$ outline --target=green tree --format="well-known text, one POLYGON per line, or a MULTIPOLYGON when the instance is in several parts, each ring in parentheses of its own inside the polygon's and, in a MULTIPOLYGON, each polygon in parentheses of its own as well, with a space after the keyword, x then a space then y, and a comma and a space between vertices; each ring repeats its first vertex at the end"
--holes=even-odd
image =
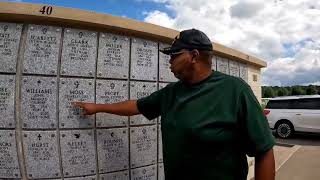
POLYGON ((287 89, 283 87, 279 88, 277 92, 277 96, 288 96, 289 93, 287 89))
POLYGON ((309 95, 313 95, 318 94, 318 90, 317 90, 316 86, 312 85, 309 85, 306 89, 306 94, 309 95))
POLYGON ((294 86, 292 89, 292 95, 304 95, 305 93, 304 89, 300 86, 294 86))
POLYGON ((266 98, 270 98, 275 96, 275 94, 272 88, 270 87, 266 87, 264 88, 263 97, 266 98))

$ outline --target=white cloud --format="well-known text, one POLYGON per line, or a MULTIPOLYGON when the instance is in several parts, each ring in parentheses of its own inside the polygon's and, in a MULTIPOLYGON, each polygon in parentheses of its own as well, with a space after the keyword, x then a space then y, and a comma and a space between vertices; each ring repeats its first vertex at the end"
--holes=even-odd
POLYGON ((319 82, 320 63, 320 1, 316 0, 274 0, 270 1, 256 0, 227 0, 223 1, 201 0, 146 0, 158 3, 163 3, 169 10, 174 12, 175 17, 170 17, 166 12, 156 11, 146 13, 145 21, 167 27, 179 30, 190 28, 196 28, 202 30, 209 36, 211 40, 253 55, 268 62, 268 67, 263 70, 263 85, 289 85, 311 83, 315 83, 319 82), (289 45, 290 49, 284 48, 284 44, 289 45))
POLYGON ((146 22, 150 22, 156 24, 160 24, 165 27, 172 28, 174 28, 173 25, 175 21, 175 20, 169 17, 166 13, 162 12, 155 10, 157 11, 149 12, 145 12, 144 14, 148 16, 145 19, 146 22), (156 22, 158 23, 155 23, 156 22))

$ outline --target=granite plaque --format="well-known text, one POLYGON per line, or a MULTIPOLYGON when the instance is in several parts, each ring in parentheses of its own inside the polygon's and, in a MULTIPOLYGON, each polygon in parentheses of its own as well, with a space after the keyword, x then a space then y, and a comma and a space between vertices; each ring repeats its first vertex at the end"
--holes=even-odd
POLYGON ((136 180, 157 180, 157 165, 154 165, 150 166, 134 169, 131 170, 131 179, 136 180))
POLYGON ((69 131, 60 131, 60 139, 62 158, 62 164, 64 171, 64 177, 77 176, 92 175, 96 174, 96 158, 95 151, 94 130, 71 130, 69 131))
POLYGON ((97 69, 97 77, 114 78, 126 79, 128 78, 129 70, 129 63, 130 43, 130 39, 127 37, 112 34, 106 33, 100 33, 99 44, 98 60, 97 69))
POLYGON ((227 74, 229 74, 229 69, 228 60, 224 58, 218 57, 217 58, 217 71, 227 74))
MULTIPOLYGON (((169 83, 159 83, 159 90, 167 86, 169 83)), ((160 125, 161 121, 161 117, 158 117, 158 122, 160 125)))
POLYGON ((155 81, 157 80, 158 58, 158 45, 156 42, 140 39, 133 38, 132 40, 131 55, 131 79, 144 80, 151 80, 155 81))
POLYGON ((22 114, 21 118, 23 122, 23 128, 27 129, 31 129, 35 128, 40 129, 52 129, 57 127, 56 116, 57 83, 56 78, 54 77, 38 77, 30 76, 28 77, 23 77, 22 82, 22 88, 21 93, 22 97, 21 106, 22 110, 22 114))
MULTIPOLYGON (((128 83, 127 81, 107 80, 97 80, 96 93, 96 103, 99 104, 115 103, 123 101, 128 100, 128 83)), ((124 116, 120 116, 107 113, 97 113, 96 115, 97 127, 106 127, 123 126, 127 126, 128 122, 128 117, 124 116)))
POLYGON ((89 102, 94 103, 94 81, 90 79, 82 79, 60 78, 59 101, 59 128, 88 128, 93 127, 94 123, 94 115, 86 116, 82 115, 83 111, 79 108, 72 105, 72 102, 89 102))
POLYGON ((28 179, 49 178, 57 178, 61 177, 60 167, 59 164, 58 143, 56 133, 56 131, 23 131, 23 146, 25 154, 27 175, 28 179))
POLYGON ((97 177, 95 176, 86 176, 84 177, 67 178, 63 178, 66 180, 97 180, 97 177))
POLYGON ((248 83, 248 66, 245 64, 240 63, 240 78, 241 78, 246 82, 248 83))
MULTIPOLYGON (((131 81, 130 84, 130 99, 139 99, 145 97, 149 95, 157 90, 157 86, 156 83, 144 82, 137 82, 131 81)), ((148 124, 152 124, 156 123, 156 119, 152 120, 149 120, 142 115, 136 115, 130 117, 130 125, 135 125, 148 124)))
POLYGON ((26 43, 26 48, 24 54, 23 69, 23 73, 40 74, 45 74, 56 75, 58 66, 59 50, 61 37, 61 33, 62 29, 59 27, 46 26, 34 25, 28 25, 28 31, 26 43))
POLYGON ((164 166, 163 163, 159 163, 158 166, 158 180, 165 180, 164 170, 164 166))
POLYGON ((16 141, 15 130, 0 130, 0 179, 5 178, 19 178, 21 177, 20 172, 18 161, 17 152, 16 141))
POLYGON ((239 63, 235 61, 229 60, 229 65, 230 75, 237 77, 239 77, 240 67, 239 68, 239 63))
MULTIPOLYGON (((159 81, 171 82, 175 82, 178 81, 178 80, 171 71, 170 66, 169 60, 170 62, 170 56, 159 52, 159 81)), ((166 47, 169 47, 170 45, 160 43, 159 45, 159 49, 162 49, 166 47)))
POLYGON ((152 125, 154 126, 133 127, 130 128, 130 150, 131 164, 131 168, 133 168, 152 164, 156 163, 157 159, 157 129, 156 125, 152 125))
POLYGON ((13 75, 0 75, 0 115, 1 113, 0 120, 0 128, 14 128, 15 126, 15 113, 14 109, 15 93, 15 76, 13 75))
POLYGON ((97 33, 95 32, 83 30, 74 29, 70 29, 66 28, 64 32, 63 47, 61 61, 61 75, 80 76, 94 77, 95 73, 96 65, 97 43, 97 33))
POLYGON ((116 172, 112 173, 104 174, 100 174, 100 180, 129 180, 129 171, 127 170, 125 171, 116 172))
POLYGON ((213 56, 212 61, 212 70, 216 71, 217 69, 217 56, 213 56))
POLYGON ((99 169, 99 173, 102 173, 115 171, 124 170, 129 168, 129 150, 128 133, 128 129, 126 128, 121 128, 117 129, 97 129, 97 145, 98 153, 99 169))
POLYGON ((167 86, 169 83, 159 83, 159 90, 167 86))
POLYGON ((158 162, 163 162, 163 151, 162 138, 162 134, 161 125, 159 125, 158 128, 158 162))
POLYGON ((8 23, 1 23, 0 21, 0 64, 1 64, 0 68, 0 72, 16 72, 17 57, 18 53, 19 46, 22 29, 22 24, 8 23))

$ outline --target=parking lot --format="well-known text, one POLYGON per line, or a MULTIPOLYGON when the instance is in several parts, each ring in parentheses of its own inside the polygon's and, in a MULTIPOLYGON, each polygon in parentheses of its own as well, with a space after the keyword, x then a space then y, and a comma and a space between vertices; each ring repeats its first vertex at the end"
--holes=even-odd
POLYGON ((320 134, 297 134, 289 139, 282 139, 276 138, 277 146, 274 148, 276 164, 276 180, 319 180, 320 178, 320 143, 320 134))

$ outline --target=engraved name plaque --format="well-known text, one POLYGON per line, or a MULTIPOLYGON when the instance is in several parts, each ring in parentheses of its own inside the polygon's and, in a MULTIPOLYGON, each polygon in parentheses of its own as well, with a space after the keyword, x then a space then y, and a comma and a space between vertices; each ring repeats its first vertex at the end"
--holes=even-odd
POLYGON ((55 131, 33 131, 35 132, 27 131, 23 131, 23 145, 26 157, 26 163, 27 175, 29 179, 46 178, 55 178, 61 177, 59 162, 57 139, 55 131))
POLYGON ((0 21, 0 68, 0 72, 16 72, 17 57, 18 53, 18 48, 20 43, 20 39, 22 30, 22 24, 8 23, 2 23, 0 21))
POLYGON ((151 80, 156 81, 157 79, 158 53, 158 45, 156 42, 145 40, 133 38, 132 40, 131 57, 131 79, 147 80, 151 80))
POLYGON ((159 125, 158 128, 158 162, 163 162, 163 149, 162 140, 162 136, 161 125, 159 125))
MULTIPOLYGON (((159 52, 159 81, 172 82, 176 82, 178 80, 171 71, 170 69, 170 65, 169 60, 170 62, 170 56, 159 52)), ((166 47, 168 47, 171 45, 168 45, 160 43, 159 46, 160 49, 162 49, 166 47)))
MULTIPOLYGON (((130 99, 139 99, 143 97, 145 97, 156 91, 157 87, 156 83, 144 82, 136 82, 132 81, 130 82, 131 90, 130 95, 130 99)), ((135 125, 148 124, 152 124, 156 123, 156 119, 152 120, 150 120, 146 119, 143 115, 136 115, 130 117, 130 125, 135 125)))
POLYGON ((248 66, 245 64, 240 63, 240 78, 241 78, 246 82, 248 82, 248 66))
MULTIPOLYGON (((96 102, 99 104, 114 103, 121 102, 127 100, 128 100, 128 83, 127 81, 105 80, 97 80, 96 93, 96 102)), ((96 115, 97 127, 107 127, 122 126, 126 126, 128 123, 128 117, 124 116, 120 116, 107 113, 97 113, 96 115)))
POLYGON ((128 78, 129 68, 129 63, 130 43, 130 39, 127 37, 112 34, 106 33, 100 33, 99 44, 98 60, 97 73, 97 77, 114 78, 126 79, 128 78))
POLYGON ((24 55, 24 62, 23 73, 40 74, 48 74, 53 75, 57 74, 58 63, 59 49, 60 45, 61 35, 62 28, 58 27, 47 26, 33 25, 28 25, 28 31, 26 43, 26 49, 24 55))
POLYGON ((72 102, 80 101, 83 102, 94 102, 94 84, 93 80, 87 79, 81 79, 61 78, 60 82, 59 97, 59 114, 60 112, 59 121, 59 128, 76 128, 93 127, 94 121, 94 115, 86 116, 82 115, 83 111, 79 108, 72 105, 72 102))
POLYGON ((57 85, 56 78, 48 77, 35 77, 23 77, 22 82, 22 102, 21 100, 22 106, 22 114, 23 128, 30 129, 35 128, 42 129, 57 128, 56 115, 56 109, 57 89, 57 85))
POLYGON ((230 75, 237 77, 239 77, 240 73, 239 75, 240 70, 239 63, 235 61, 229 60, 229 63, 230 75))
POLYGON ((64 33, 63 46, 61 61, 61 75, 79 76, 94 77, 95 73, 97 46, 97 34, 98 33, 84 30, 70 29, 65 29, 64 33))
POLYGON ((97 179, 96 176, 86 176, 84 177, 67 178, 63 178, 66 180, 96 180, 97 179))
POLYGON ((0 120, 0 128, 14 128, 15 126, 14 108, 15 90, 15 76, 13 75, 0 75, 0 115, 1 113, 0 120))
POLYGON ((126 128, 120 128, 118 129, 98 129, 97 132, 97 145, 98 153, 99 169, 99 173, 102 173, 122 170, 130 168, 129 167, 129 148, 128 133, 128 129, 126 128))
POLYGON ((126 171, 114 172, 115 173, 100 174, 100 180, 129 180, 129 172, 127 169, 126 171))
POLYGON ((212 69, 216 71, 217 69, 217 56, 213 56, 212 61, 212 69))
POLYGON ((227 74, 229 74, 229 69, 228 60, 220 57, 218 57, 217 60, 217 71, 227 74))
POLYGON ((131 131, 130 138, 130 144, 131 152, 130 150, 131 163, 131 167, 133 168, 152 164, 156 163, 157 159, 157 129, 156 125, 152 125, 154 126, 135 127, 131 127, 130 130, 131 131))
POLYGON ((164 166, 163 163, 159 163, 158 166, 158 180, 165 180, 164 170, 164 166))
POLYGON ((155 165, 151 165, 153 166, 150 166, 134 169, 131 170, 131 178, 135 180, 137 179, 138 180, 157 180, 157 166, 155 165))
POLYGON ((94 130, 72 130, 70 131, 60 131, 60 139, 62 158, 62 164, 64 171, 64 177, 76 176, 91 175, 96 174, 96 158, 95 153, 94 130))
POLYGON ((18 161, 17 153, 16 142, 15 130, 0 130, 0 179, 5 178, 19 178, 21 177, 20 172, 18 161))

